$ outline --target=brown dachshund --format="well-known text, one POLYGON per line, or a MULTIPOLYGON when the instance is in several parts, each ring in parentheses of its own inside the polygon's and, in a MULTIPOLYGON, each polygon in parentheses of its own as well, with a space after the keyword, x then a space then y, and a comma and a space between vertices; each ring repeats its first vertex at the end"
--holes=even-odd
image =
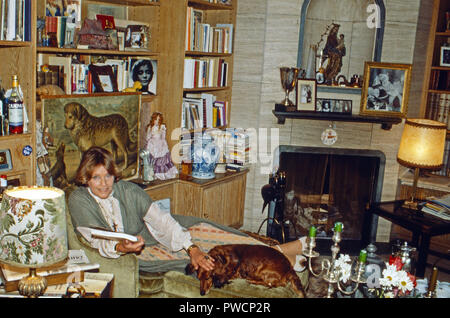
MULTIPOLYGON (((211 271, 203 270, 200 266, 197 272, 197 276, 200 281, 200 293, 202 296, 206 294, 212 286, 219 288, 233 279, 241 278, 251 283, 271 287, 286 286, 289 282, 299 297, 304 298, 305 294, 300 280, 288 259, 280 252, 274 248, 262 245, 233 244, 216 246, 207 253, 215 260, 215 268, 211 271)), ((192 274, 194 271, 193 265, 189 264, 186 267, 186 274, 192 274)))

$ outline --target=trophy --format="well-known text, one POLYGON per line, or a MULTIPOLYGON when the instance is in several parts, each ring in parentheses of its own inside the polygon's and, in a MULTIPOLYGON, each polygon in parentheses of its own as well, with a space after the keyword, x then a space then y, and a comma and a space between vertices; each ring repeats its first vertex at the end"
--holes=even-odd
POLYGON ((282 67, 280 69, 280 75, 282 88, 285 90, 285 99, 280 103, 282 104, 289 110, 293 108, 294 111, 295 109, 295 104, 289 99, 289 95, 290 93, 295 87, 299 70, 298 68, 282 67))

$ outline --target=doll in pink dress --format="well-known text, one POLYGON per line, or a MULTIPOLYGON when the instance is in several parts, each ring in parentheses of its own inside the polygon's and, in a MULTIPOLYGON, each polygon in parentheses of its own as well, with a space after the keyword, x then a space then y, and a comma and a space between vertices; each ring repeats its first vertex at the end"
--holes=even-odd
POLYGON ((177 177, 178 171, 171 160, 171 156, 166 139, 166 127, 163 121, 163 115, 158 112, 153 112, 150 122, 147 127, 145 149, 149 151, 148 161, 153 168, 156 179, 165 180, 177 177))

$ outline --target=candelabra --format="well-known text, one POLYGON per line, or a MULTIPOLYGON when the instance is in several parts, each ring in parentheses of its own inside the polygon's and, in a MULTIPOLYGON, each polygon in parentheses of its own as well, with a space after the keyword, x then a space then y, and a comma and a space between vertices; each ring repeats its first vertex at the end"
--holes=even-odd
POLYGON ((312 263, 312 258, 316 258, 321 255, 313 249, 316 247, 316 228, 312 226, 309 231, 309 235, 307 239, 307 250, 303 253, 308 259, 308 269, 311 274, 316 277, 321 277, 328 283, 327 298, 331 298, 335 290, 335 285, 343 295, 351 295, 355 293, 361 284, 366 284, 365 274, 365 270, 367 255, 367 250, 361 250, 359 257, 352 265, 350 275, 350 280, 355 283, 352 289, 348 290, 341 285, 341 279, 343 275, 342 270, 337 264, 337 259, 340 249, 339 244, 342 239, 343 224, 341 222, 337 222, 334 227, 332 239, 334 243, 331 247, 331 260, 325 258, 321 263, 321 270, 317 273, 313 270, 312 263))

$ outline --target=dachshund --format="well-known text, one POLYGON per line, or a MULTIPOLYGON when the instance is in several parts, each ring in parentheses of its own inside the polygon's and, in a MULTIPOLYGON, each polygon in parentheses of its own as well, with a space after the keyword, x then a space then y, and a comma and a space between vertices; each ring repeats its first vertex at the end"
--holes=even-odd
MULTIPOLYGON (((212 257, 215 261, 214 270, 207 271, 199 267, 197 271, 197 276, 200 281, 200 295, 205 295, 211 287, 221 288, 231 280, 239 278, 245 279, 247 282, 268 287, 275 287, 286 286, 289 282, 293 289, 300 298, 304 298, 305 294, 300 280, 288 259, 280 252, 274 248, 263 245, 235 244, 214 246, 208 253, 208 257, 212 257)), ((192 264, 188 264, 184 270, 188 276, 194 272, 194 268, 192 264)))

